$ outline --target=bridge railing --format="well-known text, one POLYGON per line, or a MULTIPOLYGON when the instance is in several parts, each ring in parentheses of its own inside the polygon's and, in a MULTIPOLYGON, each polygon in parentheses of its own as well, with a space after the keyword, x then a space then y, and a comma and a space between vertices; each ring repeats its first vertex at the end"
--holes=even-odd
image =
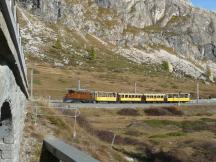
POLYGON ((27 89, 28 85, 27 78, 27 70, 24 56, 23 51, 22 42, 20 33, 20 29, 19 24, 17 21, 17 17, 16 12, 17 14, 15 0, 0 0, 0 8, 6 22, 8 29, 11 38, 17 53, 17 58, 16 63, 18 67, 21 74, 21 79, 22 77, 24 87, 27 94, 28 95, 27 89))
POLYGON ((58 139, 45 139, 43 142, 43 146, 41 155, 40 162, 46 162, 50 161, 55 162, 61 162, 59 161, 66 162, 100 162, 83 152, 79 150, 74 147, 69 145, 58 139))

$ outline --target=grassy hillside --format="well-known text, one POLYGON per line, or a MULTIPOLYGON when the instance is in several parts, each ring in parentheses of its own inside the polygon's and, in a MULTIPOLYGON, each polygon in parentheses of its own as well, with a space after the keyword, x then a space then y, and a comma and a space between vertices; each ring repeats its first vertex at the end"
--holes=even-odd
MULTIPOLYGON (((150 92, 156 92, 160 93, 171 92, 186 92, 191 93, 194 98, 196 98, 196 82, 192 79, 188 78, 184 78, 180 79, 170 75, 169 73, 163 72, 156 72, 152 71, 147 74, 146 69, 150 71, 150 67, 146 67, 145 71, 137 71, 140 69, 135 69, 133 72, 133 69, 120 71, 97 71, 93 68, 87 69, 81 69, 77 67, 58 68, 51 65, 29 64, 29 74, 28 76, 30 81, 30 69, 33 68, 34 70, 34 95, 39 97, 41 96, 45 97, 50 96, 54 99, 62 99, 66 91, 66 88, 77 87, 77 82, 79 78, 81 81, 81 87, 86 89, 106 91, 130 92, 134 92, 134 83, 137 82, 137 92, 143 93, 150 92)), ((205 84, 204 82, 200 82, 200 95, 203 99, 209 96, 216 97, 215 95, 216 84, 205 84)))
POLYGON ((50 136, 55 136, 91 155, 102 162, 126 162, 133 158, 134 162, 151 162, 159 160, 160 162, 175 161, 197 161, 208 162, 216 159, 215 126, 216 122, 215 107, 179 107, 140 109, 81 109, 80 111, 81 115, 77 118, 76 133, 76 138, 73 138, 74 128, 74 119, 67 117, 62 117, 62 115, 73 116, 75 111, 69 110, 60 110, 48 109, 47 104, 39 102, 38 104, 45 107, 37 109, 37 119, 35 125, 35 109, 29 109, 26 120, 26 125, 24 133, 23 150, 23 154, 22 158, 25 159, 28 153, 27 161, 35 162, 39 160, 42 142, 43 138, 50 136), (116 135, 113 147, 111 145, 114 135, 116 135))

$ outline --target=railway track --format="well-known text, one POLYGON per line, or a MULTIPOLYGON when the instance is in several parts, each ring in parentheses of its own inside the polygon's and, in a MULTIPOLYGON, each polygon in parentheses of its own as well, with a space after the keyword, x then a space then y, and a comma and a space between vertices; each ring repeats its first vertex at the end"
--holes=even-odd
POLYGON ((51 100, 50 102, 50 106, 52 107, 56 107, 56 108, 60 107, 64 107, 68 108, 72 107, 83 108, 104 108, 108 109, 123 108, 146 108, 155 107, 159 107, 164 106, 162 107, 176 106, 180 106, 178 105, 185 106, 206 106, 215 105, 216 107, 216 100, 208 100, 204 99, 206 100, 199 100, 198 104, 196 100, 186 103, 151 103, 146 104, 142 103, 99 103, 95 104, 91 103, 64 103, 60 100, 51 100))

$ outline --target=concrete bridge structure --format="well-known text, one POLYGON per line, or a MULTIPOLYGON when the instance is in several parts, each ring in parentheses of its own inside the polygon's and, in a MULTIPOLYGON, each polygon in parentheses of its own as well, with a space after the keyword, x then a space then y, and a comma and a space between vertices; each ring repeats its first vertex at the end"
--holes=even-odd
POLYGON ((0 0, 0 162, 19 162, 19 155, 20 145, 22 134, 22 130, 24 125, 25 111, 25 106, 28 95, 27 86, 28 88, 27 77, 27 71, 24 58, 23 49, 21 45, 21 39, 19 31, 19 24, 17 23, 16 8, 15 0, 0 0))

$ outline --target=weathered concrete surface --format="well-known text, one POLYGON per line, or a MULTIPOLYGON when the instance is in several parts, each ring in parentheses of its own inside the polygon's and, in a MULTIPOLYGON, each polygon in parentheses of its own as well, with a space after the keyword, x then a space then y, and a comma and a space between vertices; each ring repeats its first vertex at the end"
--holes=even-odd
POLYGON ((67 162, 100 162, 83 152, 72 146, 67 144, 61 140, 59 139, 54 138, 50 139, 48 138, 43 141, 43 150, 41 156, 40 162, 46 162, 50 161, 54 162, 58 162, 62 161, 67 162))
POLYGON ((19 155, 20 143, 22 135, 22 131, 24 123, 25 107, 26 102, 26 98, 22 91, 21 91, 19 86, 17 86, 13 72, 5 65, 0 65, 0 105, 1 111, 0 113, 2 126, 0 124, 0 129, 1 129, 3 125, 4 125, 8 126, 7 133, 3 138, 0 138, 0 161, 3 162, 18 162, 19 160, 19 155), (3 111, 7 110, 10 109, 11 117, 10 119, 4 117, 4 113, 3 111), (3 108, 6 102, 7 106, 4 110, 3 108))
POLYGON ((22 48, 21 44, 21 40, 19 32, 19 25, 17 24, 16 9, 14 5, 16 0, 1 0, 0 3, 0 162, 19 162, 19 155, 20 143, 22 135, 22 131, 24 123, 25 108, 26 98, 28 98, 28 94, 27 87, 28 86, 26 74, 27 72, 22 48))
MULTIPOLYGON (((28 96, 27 87, 28 86, 26 78, 26 70, 24 70, 26 66, 24 60, 25 59, 20 59, 20 54, 22 55, 24 54, 19 52, 21 52, 21 44, 15 44, 18 43, 12 40, 16 39, 20 39, 16 37, 17 34, 12 35, 10 31, 11 30, 11 26, 10 29, 7 22, 8 21, 2 11, 0 9, 0 43, 1 41, 0 48, 0 62, 3 62, 7 64, 13 72, 16 80, 16 84, 20 86, 23 92, 28 96), (18 46, 17 48, 15 47, 18 46)), ((14 29, 12 30, 16 30, 18 29, 14 29)))

